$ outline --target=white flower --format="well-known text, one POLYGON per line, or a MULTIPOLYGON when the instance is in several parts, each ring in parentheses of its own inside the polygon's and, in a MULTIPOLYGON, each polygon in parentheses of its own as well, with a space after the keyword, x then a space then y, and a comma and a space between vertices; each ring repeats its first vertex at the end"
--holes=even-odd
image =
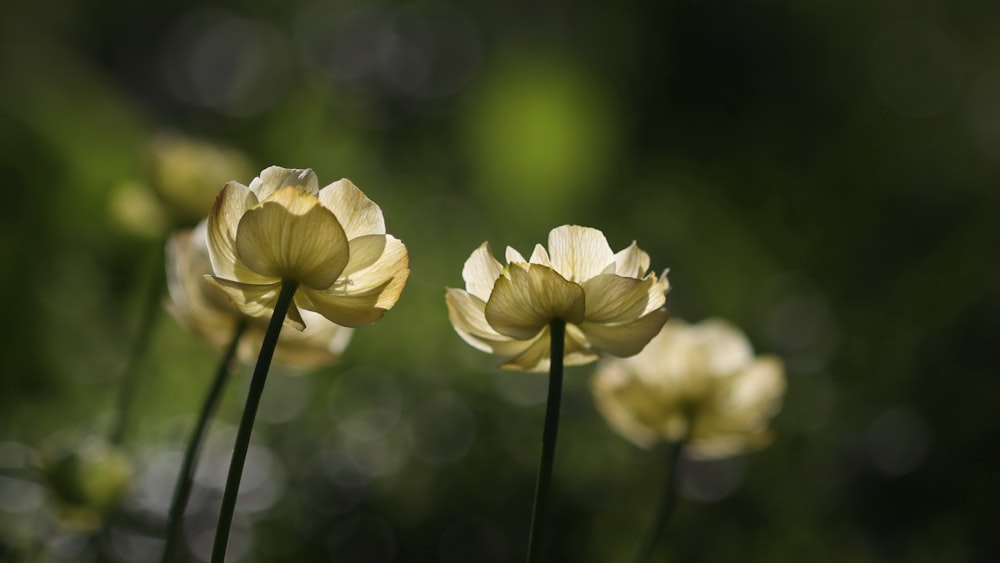
POLYGON ((232 181, 222 189, 209 214, 207 225, 209 251, 214 274, 209 278, 225 292, 240 310, 250 316, 269 316, 274 309, 283 281, 298 283, 285 323, 302 329, 305 325, 300 309, 314 311, 342 326, 357 327, 375 322, 396 303, 409 275, 407 250, 401 241, 386 233, 381 209, 348 180, 342 179, 319 190, 314 172, 273 166, 266 169, 247 187, 232 181))
MULTIPOLYGON (((259 352, 268 322, 267 318, 245 316, 218 288, 211 285, 204 276, 212 272, 206 239, 206 228, 204 220, 195 229, 179 231, 171 236, 167 244, 167 279, 170 298, 167 308, 177 320, 197 334, 214 348, 221 350, 232 340, 237 322, 246 322, 247 326, 238 346, 237 357, 241 362, 252 362, 259 352)), ((353 330, 330 322, 317 313, 302 310, 302 315, 308 326, 302 331, 283 326, 274 355, 274 362, 302 369, 310 369, 337 361, 350 340, 353 330)))
POLYGON ((584 364, 598 359, 594 346, 619 357, 638 353, 666 322, 665 294, 669 286, 667 279, 648 272, 650 257, 634 244, 614 254, 600 230, 578 226, 560 226, 549 232, 548 249, 537 244, 528 261, 513 248, 507 247, 505 267, 494 258, 487 243, 483 243, 466 261, 463 271, 466 290, 448 288, 446 298, 451 322, 460 336, 477 349, 512 358, 500 367, 530 371, 546 371, 550 363, 550 324, 558 319, 566 323, 564 363, 568 365, 584 364))
POLYGON ((687 450, 691 456, 703 458, 725 457, 764 446, 770 442, 769 421, 779 410, 785 387, 783 363, 773 355, 756 357, 745 335, 729 323, 719 320, 707 320, 694 326, 674 319, 670 321, 640 354, 626 359, 606 359, 599 364, 592 385, 598 407, 613 429, 639 446, 648 448, 662 442, 675 442, 688 435, 687 450))

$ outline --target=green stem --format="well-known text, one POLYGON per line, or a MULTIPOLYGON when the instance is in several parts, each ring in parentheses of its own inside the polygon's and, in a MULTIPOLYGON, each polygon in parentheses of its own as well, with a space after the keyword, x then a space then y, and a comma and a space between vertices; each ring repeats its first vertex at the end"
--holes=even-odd
POLYGON ((549 384, 543 434, 541 460, 537 480, 528 546, 527 563, 539 561, 542 553, 543 537, 558 428, 562 389, 564 352, 565 322, 561 320, 555 320, 550 324, 551 344, 549 384))
POLYGON ((212 384, 206 397, 185 453, 178 477, 169 514, 167 533, 161 563, 167 563, 171 560, 180 536, 181 525, 192 487, 195 467, 196 466, 208 421, 212 418, 220 400, 223 390, 231 372, 231 365, 238 349, 239 343, 247 323, 241 319, 235 326, 231 340, 219 365, 212 384))
POLYGON ((658 540, 664 532, 676 505, 678 497, 678 465, 687 441, 689 431, 684 437, 667 445, 667 478, 663 490, 660 506, 655 519, 647 534, 646 539, 636 559, 636 563, 645 563, 650 560, 658 540))
POLYGON ((284 280, 271 319, 267 328, 251 381, 245 406, 238 430, 231 463, 223 496, 212 554, 211 563, 224 563, 225 555, 236 502, 253 426, 269 368, 280 331, 298 285, 296 281, 284 280))
POLYGON ((152 255, 150 266, 150 277, 135 339, 131 345, 121 377, 114 417, 109 435, 110 442, 119 445, 123 442, 137 385, 139 366, 149 344, 152 331, 162 310, 161 300, 166 284, 162 269, 165 245, 161 243, 157 246, 159 250, 152 255))

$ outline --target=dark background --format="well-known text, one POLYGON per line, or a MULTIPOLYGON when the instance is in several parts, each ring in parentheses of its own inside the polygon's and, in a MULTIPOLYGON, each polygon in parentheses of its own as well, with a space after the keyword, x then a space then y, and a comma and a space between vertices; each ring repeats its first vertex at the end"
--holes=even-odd
MULTIPOLYGON (((100 532, 68 528, 30 471, 48 453, 110 433, 130 349, 141 331, 144 303, 158 298, 164 234, 180 221, 155 206, 152 140, 166 131, 232 147, 250 163, 243 184, 268 165, 314 168, 322 185, 347 176, 383 207, 388 227, 410 249, 412 277, 396 308, 377 324, 358 330, 341 364, 306 374, 272 371, 230 550, 233 561, 517 561, 523 559, 541 432, 545 376, 495 370, 499 361, 465 346, 448 324, 443 287, 462 287, 461 263, 483 241, 527 251, 553 227, 569 222, 601 228, 616 251, 636 240, 673 282, 668 304, 675 316, 691 321, 718 316, 740 324, 760 351, 785 358, 789 387, 772 446, 741 458, 683 465, 682 498, 666 542, 673 561, 994 561, 1000 559, 996 340, 1000 324, 1000 4, 970 1, 628 1, 585 8, 569 2, 236 2, 8 1, 0 27, 0 295, 4 322, 0 326, 0 561, 154 561, 156 534, 182 446, 218 359, 166 314, 157 317, 140 363, 121 450, 134 468, 128 497, 100 532)), ((568 369, 556 474, 550 561, 628 561, 655 509, 666 463, 660 453, 640 451, 608 430, 588 395, 592 365, 568 369)), ((186 531, 189 549, 204 558, 211 541, 220 483, 248 380, 244 368, 229 389, 209 443, 186 531)), ((203 193, 204 215, 217 187, 203 193)))

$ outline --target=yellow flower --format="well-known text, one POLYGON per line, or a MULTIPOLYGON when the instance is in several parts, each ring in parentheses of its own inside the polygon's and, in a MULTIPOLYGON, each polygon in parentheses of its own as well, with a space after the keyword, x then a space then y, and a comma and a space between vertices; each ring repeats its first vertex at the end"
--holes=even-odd
POLYGON ((357 327, 375 322, 396 303, 409 275, 407 250, 401 241, 386 233, 381 209, 348 180, 344 178, 319 190, 316 175, 310 170, 287 169, 274 166, 266 169, 248 187, 232 181, 224 187, 212 207, 207 222, 208 247, 214 274, 208 278, 225 291, 236 306, 246 315, 268 316, 274 309, 283 280, 298 283, 285 323, 300 329, 306 325, 299 309, 314 311, 342 326, 357 327))
MULTIPOLYGON (((167 307, 176 319, 216 349, 222 350, 232 339, 236 324, 242 320, 248 324, 240 341, 236 356, 243 362, 252 362, 259 352, 269 319, 244 316, 224 293, 209 284, 204 276, 212 273, 206 237, 206 222, 202 222, 192 230, 177 231, 167 242, 167 278, 170 301, 167 307)), ((308 326, 302 331, 283 326, 274 355, 275 362, 302 369, 310 369, 337 361, 350 340, 353 330, 331 323, 316 312, 300 311, 308 326)))
POLYGON ((769 421, 779 410, 785 387, 783 363, 773 355, 756 357, 746 336, 732 325, 722 320, 707 320, 693 326, 673 319, 639 355, 625 359, 606 359, 598 366, 592 385, 598 407, 613 429, 639 446, 648 448, 665 441, 673 442, 688 436, 687 452, 693 457, 708 458, 725 457, 765 446, 770 442, 769 421))
POLYGON ((528 261, 513 248, 507 247, 506 258, 508 263, 505 267, 492 256, 488 243, 483 243, 466 261, 463 272, 467 290, 448 288, 446 298, 451 322, 460 336, 476 349, 512 358, 500 367, 530 371, 546 371, 550 363, 550 323, 555 320, 566 321, 564 364, 570 365, 584 364, 598 359, 594 346, 617 356, 638 354, 669 318, 664 307, 668 281, 649 272, 649 256, 634 244, 614 254, 602 233, 595 229, 577 226, 560 226, 549 232, 548 249, 537 244, 528 261))

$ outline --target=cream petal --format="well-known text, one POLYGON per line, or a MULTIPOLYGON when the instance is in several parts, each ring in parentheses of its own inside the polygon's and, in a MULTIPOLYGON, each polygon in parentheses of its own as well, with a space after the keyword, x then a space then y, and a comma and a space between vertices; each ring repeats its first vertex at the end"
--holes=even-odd
POLYGON ((522 352, 500 365, 502 369, 527 371, 530 372, 544 372, 549 369, 551 361, 551 346, 549 328, 546 326, 537 336, 530 341, 530 345, 522 352))
POLYGON ((319 192, 319 199, 324 206, 333 212, 340 222, 349 240, 361 236, 375 234, 385 234, 385 224, 382 212, 379 206, 372 201, 348 179, 342 179, 323 188, 319 192))
POLYGON ((614 255, 616 266, 616 273, 622 276, 633 277, 644 277, 650 266, 650 259, 649 255, 638 247, 634 240, 630 246, 620 251, 614 255))
POLYGON ((349 293, 356 292, 366 292, 386 284, 407 271, 409 258, 405 245, 398 239, 391 235, 367 235, 350 240, 350 259, 340 278, 336 281, 336 289, 341 292, 349 293))
POLYGON ((348 263, 349 255, 348 241, 339 223, 332 213, 320 205, 316 197, 293 188, 285 188, 272 194, 268 200, 246 212, 239 224, 236 239, 237 256, 252 270, 266 277, 295 280, 308 289, 324 289, 333 285, 348 263))
POLYGON ((652 312, 634 321, 615 325, 585 322, 579 326, 593 345, 619 357, 625 357, 634 355, 641 351, 646 345, 661 329, 669 317, 669 313, 664 310, 652 312))
POLYGON ((485 302, 488 300, 496 282, 503 270, 503 265, 493 257, 488 242, 483 242, 466 261, 463 268, 462 275, 465 282, 467 291, 485 302))
POLYGON ((755 359, 735 377, 731 381, 724 398, 726 408, 749 418, 759 420, 762 424, 779 411, 781 399, 785 391, 785 381, 783 365, 780 359, 772 356, 763 356, 755 359))
POLYGON ((530 345, 531 341, 513 340, 496 332, 487 322, 485 316, 485 303, 477 297, 463 290, 451 288, 447 288, 446 295, 446 302, 449 312, 449 319, 458 334, 469 344, 482 351, 507 356, 519 355, 530 345))
POLYGON ((643 280, 610 274, 603 274, 585 281, 582 285, 586 294, 586 321, 601 323, 622 323, 635 320, 647 312, 651 288, 657 285, 654 277, 643 280))
POLYGON ((213 272, 219 277, 255 284, 262 284, 275 281, 249 270, 237 257, 235 241, 239 222, 247 210, 258 204, 256 196, 246 187, 236 182, 230 182, 223 187, 212 206, 206 221, 208 250, 213 272))
POLYGON ((614 263, 615 257, 603 233, 595 229, 572 225, 566 225, 554 229, 549 233, 548 248, 553 268, 569 281, 581 282, 601 274, 609 265, 614 263))
MULTIPOLYGON (((263 285, 246 284, 209 275, 204 278, 210 283, 225 292, 232 302, 242 313, 252 317, 266 317, 272 315, 281 289, 281 283, 277 282, 263 285)), ((305 326, 300 313, 293 302, 290 306, 283 324, 294 327, 298 330, 303 330, 305 326)))
POLYGON ((314 194, 318 193, 318 181, 314 172, 310 169, 288 169, 277 166, 271 166, 262 171, 260 175, 251 182, 249 188, 257 197, 259 201, 263 201, 279 190, 288 187, 292 187, 305 193, 314 194))
POLYGON ((586 337, 576 325, 570 324, 566 324, 566 335, 564 343, 564 365, 583 365, 598 360, 599 356, 592 348, 586 337))
POLYGON ((506 268, 503 275, 498 279, 486 305, 486 319, 500 333, 519 340, 531 338, 555 319, 561 319, 569 323, 580 323, 584 318, 585 303, 583 287, 566 280, 553 270, 545 266, 513 264, 506 268))
POLYGON ((536 245, 529 260, 531 263, 544 265, 551 268, 552 267, 552 263, 548 253, 543 245, 537 244, 536 245))
POLYGON ((362 292, 356 291, 345 292, 335 288, 325 291, 306 289, 301 290, 296 295, 296 302, 304 309, 319 313, 331 321, 342 326, 357 327, 373 323, 381 318, 388 309, 392 308, 401 293, 409 274, 409 270, 402 270, 393 278, 381 285, 362 292))
POLYGON ((527 263, 528 261, 517 250, 512 247, 508 246, 506 249, 505 258, 508 263, 527 263))
POLYGON ((729 322, 719 319, 708 319, 693 327, 693 334, 696 339, 698 348, 701 352, 702 368, 708 373, 718 377, 725 377, 732 376, 751 362, 754 356, 752 346, 745 334, 729 322))

